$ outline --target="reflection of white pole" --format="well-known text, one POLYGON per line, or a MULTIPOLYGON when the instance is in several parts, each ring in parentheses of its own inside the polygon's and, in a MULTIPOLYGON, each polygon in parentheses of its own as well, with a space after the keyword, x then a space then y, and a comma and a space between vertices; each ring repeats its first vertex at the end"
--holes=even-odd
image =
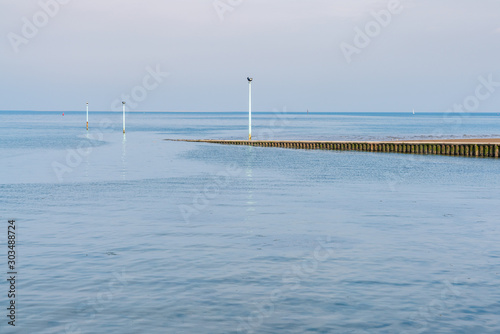
POLYGON ((88 101, 86 104, 86 128, 88 132, 88 130, 88 108, 89 108, 88 105, 88 101))
POLYGON ((252 106, 251 89, 251 85, 253 78, 248 77, 247 79, 249 83, 249 140, 251 140, 252 126, 252 118, 251 114, 252 110, 252 106))
POLYGON ((123 132, 125 135, 125 102, 122 102, 123 108, 123 132))

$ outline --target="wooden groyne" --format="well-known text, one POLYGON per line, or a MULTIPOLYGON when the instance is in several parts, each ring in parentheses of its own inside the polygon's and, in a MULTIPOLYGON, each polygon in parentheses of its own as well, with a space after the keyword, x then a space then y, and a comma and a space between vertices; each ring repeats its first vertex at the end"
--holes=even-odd
POLYGON ((261 147, 269 147, 289 149, 324 150, 349 151, 376 152, 408 154, 416 154, 439 155, 471 157, 480 157, 499 158, 499 153, 500 139, 480 139, 476 140, 466 139, 467 140, 417 141, 359 142, 355 141, 349 142, 327 141, 282 141, 278 140, 270 141, 226 140, 174 140, 178 141, 208 143, 228 145, 239 145, 261 147))

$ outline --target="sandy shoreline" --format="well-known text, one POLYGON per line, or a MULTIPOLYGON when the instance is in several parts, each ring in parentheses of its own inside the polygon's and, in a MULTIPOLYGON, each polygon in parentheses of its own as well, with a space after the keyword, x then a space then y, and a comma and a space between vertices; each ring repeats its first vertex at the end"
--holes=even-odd
POLYGON ((469 157, 485 157, 498 159, 500 156, 500 138, 468 138, 466 139, 416 140, 404 141, 370 141, 297 141, 275 140, 264 141, 234 140, 172 140, 177 141, 218 144, 229 145, 237 145, 294 149, 353 151, 393 153, 458 156, 469 157))
MULTIPOLYGON (((431 143, 436 144, 440 143, 463 144, 500 144, 500 138, 479 138, 475 139, 471 138, 472 139, 440 139, 418 140, 398 140, 376 141, 363 141, 349 140, 343 141, 305 140, 254 140, 251 142, 286 142, 290 143, 294 142, 309 143, 366 143, 370 144, 381 143, 393 144, 398 143, 405 143, 424 144, 431 143)), ((167 141, 174 141, 197 142, 222 142, 245 141, 243 140, 232 140, 210 139, 164 139, 167 141)))
POLYGON ((423 143, 421 144, 428 143, 445 143, 468 144, 500 144, 500 138, 481 138, 479 139, 448 139, 426 140, 401 140, 389 141, 392 143, 423 143))

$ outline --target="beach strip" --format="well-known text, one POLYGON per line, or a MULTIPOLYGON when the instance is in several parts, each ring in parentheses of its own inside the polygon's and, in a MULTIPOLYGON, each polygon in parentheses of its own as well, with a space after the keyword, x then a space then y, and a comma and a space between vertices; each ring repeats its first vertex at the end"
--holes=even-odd
POLYGON ((323 150, 350 151, 375 152, 388 153, 413 154, 441 155, 467 157, 499 158, 500 138, 482 138, 478 139, 453 139, 427 140, 361 141, 318 141, 274 140, 270 141, 246 140, 225 140, 203 139, 194 140, 192 139, 165 139, 169 141, 176 141, 217 144, 226 145, 238 145, 260 147, 266 147, 290 149, 323 150))

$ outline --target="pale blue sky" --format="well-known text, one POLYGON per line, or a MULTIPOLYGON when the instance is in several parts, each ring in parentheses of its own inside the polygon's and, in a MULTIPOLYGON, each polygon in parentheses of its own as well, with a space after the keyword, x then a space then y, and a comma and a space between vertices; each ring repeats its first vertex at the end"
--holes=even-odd
MULTIPOLYGON (((371 38, 368 46, 359 49, 348 64, 340 48, 342 43, 354 45, 355 30, 377 22, 370 13, 388 9, 389 1, 367 0, 335 1, 331 0, 82 0, 0 0, 1 41, 0 46, 0 110, 84 110, 86 101, 90 102, 91 110, 110 111, 123 94, 135 93, 129 104, 137 111, 244 111, 247 107, 247 75, 253 76, 254 110, 259 111, 281 110, 327 112, 388 111, 445 111, 474 93, 479 83, 478 77, 492 75, 494 81, 500 82, 500 2, 496 0, 402 0, 399 14, 391 14, 390 22, 371 38), (60 8, 50 7, 54 17, 43 14, 40 3, 57 3, 60 8), (148 71, 158 68, 170 76, 159 75, 158 82, 148 77, 148 71), (24 18, 31 24, 38 20, 38 32, 28 31, 24 18), (215 3, 227 11, 216 10, 215 3)), ((500 111, 500 86, 473 111, 500 111)))

